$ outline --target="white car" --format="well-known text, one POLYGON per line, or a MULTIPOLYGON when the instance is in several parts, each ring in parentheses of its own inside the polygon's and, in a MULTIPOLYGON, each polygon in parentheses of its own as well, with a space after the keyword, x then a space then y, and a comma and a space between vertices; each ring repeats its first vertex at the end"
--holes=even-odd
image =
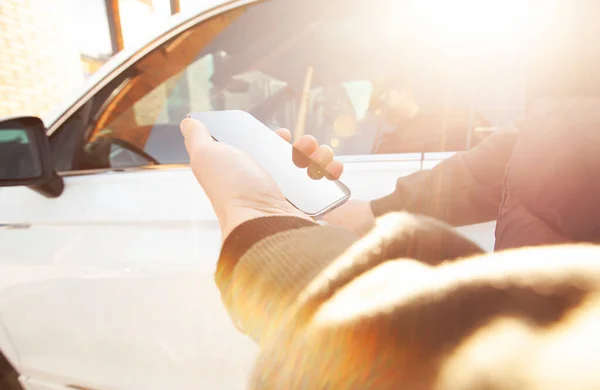
MULTIPOLYGON (((396 178, 429 168, 458 151, 469 149, 497 127, 509 125, 521 116, 524 104, 521 74, 500 57, 469 62, 466 70, 456 66, 457 58, 442 53, 415 31, 395 0, 280 0, 260 1, 236 0, 201 12, 173 17, 167 27, 143 45, 118 54, 54 114, 41 119, 18 118, 0 123, 0 280, 0 349, 20 376, 21 385, 28 390, 87 389, 105 390, 244 389, 259 347, 231 324, 213 279, 221 242, 219 227, 209 201, 191 173, 178 126, 188 112, 227 109, 245 109, 272 128, 287 127, 298 133, 311 133, 322 143, 328 143, 346 164, 342 181, 351 188, 354 199, 370 200, 394 191, 396 178), (421 127, 394 120, 417 109, 428 119, 421 127), (47 139, 52 158, 43 159, 47 139)), ((494 242, 494 222, 459 228, 469 237, 491 252, 494 242)))

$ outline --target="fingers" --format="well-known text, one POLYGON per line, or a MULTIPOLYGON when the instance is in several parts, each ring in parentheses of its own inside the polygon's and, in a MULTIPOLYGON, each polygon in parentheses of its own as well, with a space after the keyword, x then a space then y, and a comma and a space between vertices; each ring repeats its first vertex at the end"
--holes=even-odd
POLYGON ((185 140, 185 146, 191 159, 198 149, 210 142, 210 143, 214 142, 206 127, 200 122, 194 119, 186 118, 180 123, 180 128, 185 140))
POLYGON ((316 151, 318 147, 318 143, 316 139, 312 136, 308 135, 304 135, 297 140, 293 145, 292 159, 295 165, 301 168, 308 168, 310 161, 310 156, 316 151))
POLYGON ((307 172, 312 179, 318 180, 324 177, 330 180, 338 180, 343 172, 343 164, 339 161, 334 160, 334 153, 332 149, 325 145, 320 145, 310 157, 310 161, 307 172))
MULTIPOLYGON (((292 157, 294 164, 300 168, 308 168, 310 160, 309 157, 318 147, 318 143, 315 138, 309 135, 304 135, 297 141, 293 145, 293 153, 292 157)), ((292 136, 291 132, 287 129, 281 128, 276 130, 274 132, 286 141, 290 143, 292 136)))
POLYGON ((291 132, 287 129, 283 128, 279 128, 281 129, 275 130, 275 133, 285 140, 286 142, 290 142, 292 137, 291 132))
POLYGON ((317 141, 312 135, 304 135, 293 144, 293 152, 292 157, 294 164, 300 168, 308 168, 307 173, 313 179, 318 180, 326 176, 330 180, 338 180, 343 172, 343 165, 341 162, 334 160, 334 153, 332 149, 325 145, 319 146, 317 141))
POLYGON ((330 180, 338 180, 341 176, 343 172, 344 167, 342 162, 336 160, 332 160, 325 168, 326 172, 326 177, 330 180))
POLYGON ((329 163, 333 160, 334 155, 333 150, 329 147, 325 145, 320 145, 310 156, 310 161, 307 172, 309 177, 313 179, 318 180, 326 176, 326 168, 329 163))

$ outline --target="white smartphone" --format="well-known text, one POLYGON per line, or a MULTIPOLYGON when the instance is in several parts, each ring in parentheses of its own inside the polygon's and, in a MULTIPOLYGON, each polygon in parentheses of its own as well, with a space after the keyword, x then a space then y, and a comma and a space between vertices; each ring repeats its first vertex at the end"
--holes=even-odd
POLYGON ((331 180, 324 178, 317 180, 311 179, 308 175, 306 169, 298 168, 292 160, 293 147, 264 124, 247 112, 239 110, 226 110, 222 111, 199 112, 189 114, 190 117, 203 123, 216 141, 226 143, 241 150, 250 156, 271 175, 288 201, 295 207, 306 214, 316 219, 347 201, 351 194, 349 188, 338 180, 331 180))

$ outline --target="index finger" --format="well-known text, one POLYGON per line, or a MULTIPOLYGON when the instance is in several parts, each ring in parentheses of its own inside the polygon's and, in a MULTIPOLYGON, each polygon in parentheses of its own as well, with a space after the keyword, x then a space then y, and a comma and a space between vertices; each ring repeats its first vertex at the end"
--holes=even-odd
POLYGON ((290 142, 292 136, 290 130, 284 128, 280 128, 280 129, 275 130, 275 133, 285 140, 285 141, 290 142))

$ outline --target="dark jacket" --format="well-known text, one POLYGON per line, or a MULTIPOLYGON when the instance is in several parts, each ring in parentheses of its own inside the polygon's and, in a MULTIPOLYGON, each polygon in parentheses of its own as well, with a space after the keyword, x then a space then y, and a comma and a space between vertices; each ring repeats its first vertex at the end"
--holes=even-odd
POLYGON ((422 171, 398 179, 396 191, 388 196, 371 202, 376 217, 391 211, 404 210, 413 213, 427 215, 457 226, 497 220, 496 235, 496 250, 534 245, 576 242, 600 242, 600 98, 563 98, 537 101, 530 109, 527 120, 519 125, 519 131, 500 131, 469 151, 459 153, 428 171, 422 171))
POLYGON ((477 246, 459 235, 450 227, 434 219, 402 213, 391 213, 380 219, 376 228, 360 241, 345 229, 319 225, 294 217, 268 217, 249 221, 236 228, 225 241, 217 267, 216 280, 227 308, 236 324, 261 345, 261 351, 248 387, 252 390, 381 390, 404 389, 490 390, 535 389, 595 389, 600 383, 594 352, 600 350, 600 339, 597 334, 600 323, 600 248, 591 246, 541 247, 484 255, 477 246))

